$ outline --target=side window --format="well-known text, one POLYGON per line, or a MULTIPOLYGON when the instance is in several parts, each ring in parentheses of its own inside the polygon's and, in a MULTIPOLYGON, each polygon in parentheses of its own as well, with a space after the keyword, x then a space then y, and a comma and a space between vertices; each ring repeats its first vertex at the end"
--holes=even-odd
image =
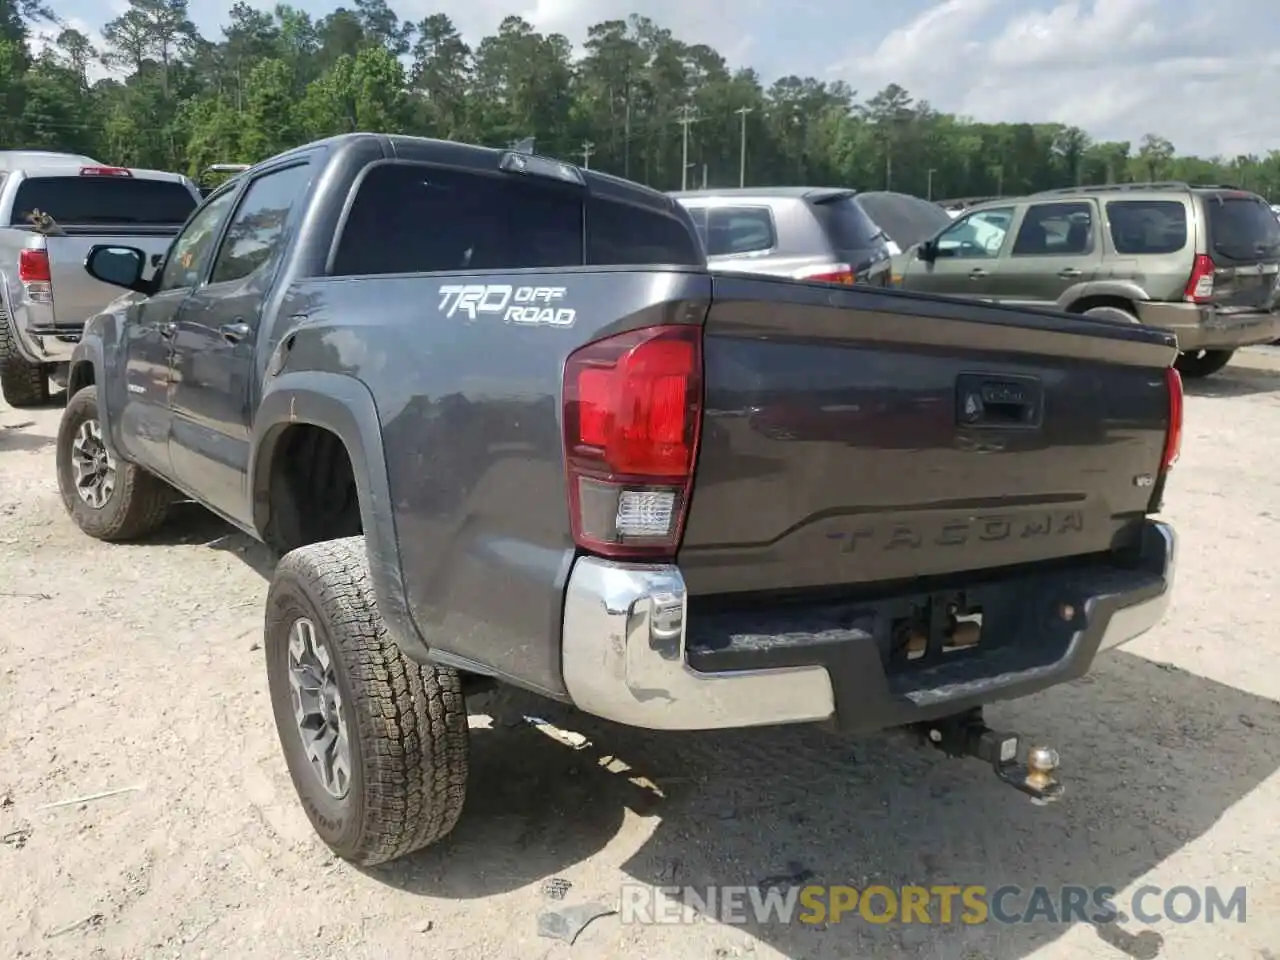
POLYGON ((980 211, 958 219, 939 235, 935 243, 937 256, 941 258, 968 259, 991 259, 997 257, 1004 244, 1014 213, 1014 207, 1005 207, 980 211))
POLYGON ((588 265, 637 265, 656 264, 699 266, 703 262, 696 238, 680 219, 660 212, 609 199, 592 197, 588 200, 586 223, 586 261, 588 265))
POLYGON ((1088 254, 1093 248, 1093 209, 1091 204, 1086 202, 1038 203, 1029 207, 1018 232, 1012 252, 1012 256, 1067 256, 1088 254))
POLYGON ((1189 240, 1186 210, 1182 203, 1175 201, 1123 200, 1106 203, 1106 214, 1113 245, 1118 253, 1134 255, 1139 254, 1155 255, 1175 253, 1183 249, 1189 240))
POLYGON ((717 207, 707 208, 707 227, 706 246, 708 256, 740 254, 768 250, 776 246, 776 235, 770 210, 766 207, 717 207))
POLYGON ((214 245, 225 216, 229 211, 236 192, 229 191, 214 198, 195 213, 171 246, 158 285, 157 292, 194 287, 213 253, 214 245))
POLYGON ((311 166, 304 163, 264 174, 250 183, 231 221, 215 260, 210 283, 220 283, 242 279, 274 259, 283 244, 285 227, 291 210, 304 193, 310 181, 311 166))
POLYGON ((338 241, 331 271, 333 275, 352 275, 582 266, 584 259, 582 201, 575 188, 505 175, 493 175, 407 163, 387 163, 372 167, 360 182, 338 241))

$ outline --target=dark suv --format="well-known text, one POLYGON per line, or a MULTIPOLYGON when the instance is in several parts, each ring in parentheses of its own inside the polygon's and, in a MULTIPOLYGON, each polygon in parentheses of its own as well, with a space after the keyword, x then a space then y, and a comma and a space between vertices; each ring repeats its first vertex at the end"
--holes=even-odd
POLYGON ((1240 346, 1272 342, 1280 336, 1280 224, 1262 197, 1236 188, 1171 182, 1072 188, 986 202, 967 211, 932 238, 893 258, 893 283, 906 289, 1063 310, 1164 328, 1176 334, 1181 354, 1176 366, 1185 376, 1204 376, 1222 369, 1240 346))

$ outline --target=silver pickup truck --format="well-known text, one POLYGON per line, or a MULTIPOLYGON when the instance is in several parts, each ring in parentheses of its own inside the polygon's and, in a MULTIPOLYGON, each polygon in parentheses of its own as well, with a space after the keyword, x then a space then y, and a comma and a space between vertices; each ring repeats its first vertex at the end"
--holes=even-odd
POLYGON ((200 192, 189 178, 173 173, 108 166, 80 156, 50 154, 26 157, 18 164, 0 163, 0 391, 9 406, 32 407, 48 401, 51 378, 60 381, 86 320, 118 297, 119 290, 92 278, 84 269, 85 254, 96 244, 115 243, 143 249, 149 256, 151 270, 158 266, 184 221, 200 201, 200 192))

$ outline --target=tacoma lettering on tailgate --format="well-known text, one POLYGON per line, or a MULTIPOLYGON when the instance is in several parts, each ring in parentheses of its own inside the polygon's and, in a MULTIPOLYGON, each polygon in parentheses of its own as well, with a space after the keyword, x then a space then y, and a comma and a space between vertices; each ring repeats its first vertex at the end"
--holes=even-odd
POLYGON ((843 552, 849 553, 865 549, 896 550, 912 550, 927 547, 957 547, 975 543, 993 543, 1018 539, 1027 540, 1080 534, 1084 529, 1084 513, 1079 510, 1070 509, 1008 515, 981 515, 965 519, 952 519, 934 523, 923 521, 914 523, 900 522, 864 526, 844 532, 832 532, 827 537, 843 542, 843 552))

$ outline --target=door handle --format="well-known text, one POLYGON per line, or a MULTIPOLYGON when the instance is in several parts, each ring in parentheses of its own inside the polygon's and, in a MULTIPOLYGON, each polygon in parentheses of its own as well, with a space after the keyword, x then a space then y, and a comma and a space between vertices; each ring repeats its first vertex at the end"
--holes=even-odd
POLYGON ((239 343, 251 334, 251 329, 249 325, 241 320, 233 323, 225 324, 219 327, 219 332, 224 339, 233 344, 239 343))
POLYGON ((988 275, 987 271, 981 268, 974 268, 968 275, 970 280, 980 279, 985 277, 988 275))
POLYGON ((1082 277, 1082 271, 1074 268, 1067 268, 1060 271, 1057 275, 1059 278, 1066 279, 1074 279, 1082 277))
POLYGON ((167 339, 171 338, 175 335, 177 327, 176 322, 166 322, 159 325, 159 335, 167 339))

